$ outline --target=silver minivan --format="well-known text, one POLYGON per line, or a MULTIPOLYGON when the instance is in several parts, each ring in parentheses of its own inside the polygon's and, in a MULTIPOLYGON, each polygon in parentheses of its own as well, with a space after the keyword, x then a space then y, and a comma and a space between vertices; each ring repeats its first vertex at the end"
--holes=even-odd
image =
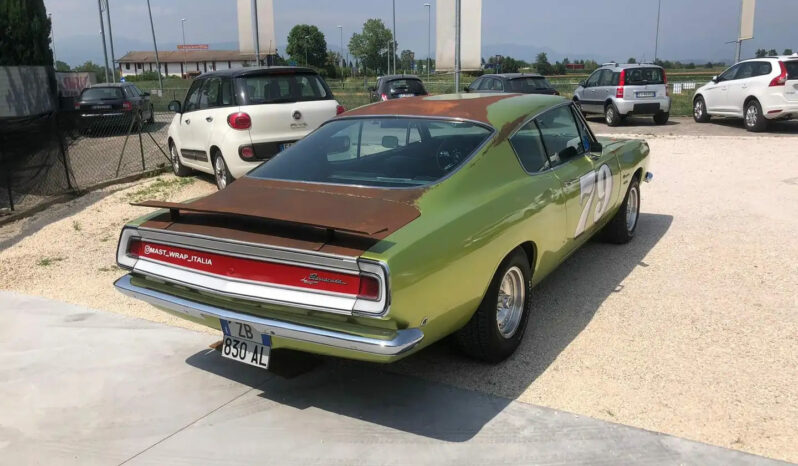
POLYGON ((608 126, 617 126, 629 115, 653 115, 655 124, 664 124, 668 122, 671 100, 667 87, 667 79, 665 71, 662 67, 651 64, 625 64, 609 63, 602 66, 592 73, 587 80, 580 82, 574 94, 573 100, 585 114, 594 113, 603 114, 608 126))

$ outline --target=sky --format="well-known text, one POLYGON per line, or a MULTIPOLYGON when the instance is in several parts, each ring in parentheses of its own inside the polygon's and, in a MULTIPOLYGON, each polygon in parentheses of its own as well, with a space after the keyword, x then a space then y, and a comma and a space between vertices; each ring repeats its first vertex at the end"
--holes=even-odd
MULTIPOLYGON (((630 57, 650 60, 654 57, 657 0, 561 0, 557 2, 534 0, 483 0, 482 57, 503 54, 530 61, 541 51, 547 52, 550 60, 589 58, 599 61, 624 60, 630 57)), ((732 61, 735 45, 724 43, 735 39, 739 21, 740 0, 662 0, 658 57, 665 59, 688 61, 732 61)), ((186 43, 210 43, 212 48, 237 49, 236 0, 150 0, 160 50, 173 50, 181 40, 179 20, 185 18, 186 43)), ((329 50, 340 50, 339 24, 343 26, 344 47, 354 32, 358 32, 367 18, 381 18, 390 28, 391 0, 274 0, 275 30, 280 53, 285 48, 286 36, 293 25, 303 23, 316 25, 325 34, 329 50)), ((56 57, 74 66, 88 60, 102 62, 97 2, 93 0, 44 0, 53 21, 56 57)), ((798 0, 758 0, 753 40, 743 42, 743 57, 752 56, 757 48, 798 49, 798 0)), ((109 0, 117 59, 131 50, 153 50, 145 0, 109 0)), ((399 50, 412 49, 419 59, 427 55, 427 11, 422 0, 396 0, 396 32, 399 50)), ((432 53, 435 53, 435 0, 426 0, 432 3, 432 53)))

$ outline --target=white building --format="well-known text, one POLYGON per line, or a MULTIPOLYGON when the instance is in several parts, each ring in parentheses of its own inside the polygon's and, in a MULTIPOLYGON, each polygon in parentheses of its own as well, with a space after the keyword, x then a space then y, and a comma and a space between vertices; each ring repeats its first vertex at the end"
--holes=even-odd
MULTIPOLYGON (((176 51, 159 51, 158 56, 160 64, 160 71, 162 75, 185 77, 195 76, 204 72, 251 66, 255 66, 256 62, 255 54, 243 53, 237 50, 178 50, 176 51)), ((129 52, 117 61, 122 76, 140 75, 144 72, 157 70, 155 53, 151 51, 135 51, 129 52)), ((265 63, 267 57, 262 54, 261 61, 265 63)))

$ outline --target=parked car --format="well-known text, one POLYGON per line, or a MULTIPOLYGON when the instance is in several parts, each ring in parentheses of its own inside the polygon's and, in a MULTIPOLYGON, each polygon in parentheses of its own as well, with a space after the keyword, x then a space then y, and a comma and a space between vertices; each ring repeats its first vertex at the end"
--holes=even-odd
POLYGON ((693 98, 694 120, 700 123, 708 122, 712 116, 720 116, 742 118, 748 131, 764 131, 770 120, 786 120, 798 117, 798 54, 789 56, 767 57, 742 61, 729 68, 696 91, 693 98))
POLYGON ((610 242, 625 243, 633 239, 639 219, 641 181, 648 181, 649 146, 642 140, 597 139, 574 104, 562 97, 518 94, 474 96, 453 95, 399 99, 356 109, 323 124, 318 130, 220 192, 186 203, 147 201, 137 205, 162 209, 128 223, 122 230, 117 253, 118 264, 130 272, 115 283, 122 292, 223 332, 222 356, 265 367, 272 347, 379 362, 393 362, 453 333, 460 347, 473 357, 497 363, 510 355, 522 340, 534 297, 531 290, 581 245, 600 232, 610 242))
POLYGON ((74 107, 77 112, 80 123, 84 128, 95 128, 99 126, 117 126, 126 128, 137 119, 145 123, 154 123, 154 110, 150 98, 150 93, 142 91, 132 83, 105 83, 103 84, 96 84, 84 89, 74 103, 74 107))
POLYGON ((559 93, 548 81, 544 76, 538 74, 524 73, 506 73, 502 74, 486 74, 478 78, 468 86, 465 87, 465 92, 492 93, 500 92, 511 93, 536 94, 559 95, 559 93))
POLYGON ((590 75, 587 80, 581 82, 575 91, 573 99, 585 114, 597 113, 604 115, 606 123, 610 126, 618 126, 628 115, 653 115, 655 124, 664 124, 668 122, 671 100, 668 89, 666 72, 662 67, 650 64, 623 64, 609 63, 599 68, 590 75))
POLYGON ((168 142, 174 173, 179 176, 186 176, 193 170, 214 174, 218 188, 223 189, 233 181, 295 143, 329 119, 346 110, 335 99, 324 79, 311 69, 295 67, 270 67, 266 68, 242 68, 205 73, 194 80, 183 102, 172 101, 168 108, 176 113, 168 129, 168 142))
POLYGON ((400 98, 428 95, 421 79, 416 76, 410 75, 391 75, 379 77, 375 86, 369 88, 370 94, 370 99, 372 102, 383 101, 400 98))

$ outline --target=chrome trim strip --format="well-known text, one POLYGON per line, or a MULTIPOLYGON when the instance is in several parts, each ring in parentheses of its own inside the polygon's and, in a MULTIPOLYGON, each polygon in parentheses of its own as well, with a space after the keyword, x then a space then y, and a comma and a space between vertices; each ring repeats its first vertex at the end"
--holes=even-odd
POLYGON ((244 314, 181 298, 157 291, 137 286, 131 283, 131 275, 127 274, 116 281, 114 285, 122 294, 159 306, 197 318, 215 318, 238 321, 250 324, 262 333, 291 340, 307 342, 364 353, 388 356, 399 355, 415 347, 424 337, 423 332, 417 328, 398 330, 394 338, 387 340, 365 337, 350 334, 244 314))

